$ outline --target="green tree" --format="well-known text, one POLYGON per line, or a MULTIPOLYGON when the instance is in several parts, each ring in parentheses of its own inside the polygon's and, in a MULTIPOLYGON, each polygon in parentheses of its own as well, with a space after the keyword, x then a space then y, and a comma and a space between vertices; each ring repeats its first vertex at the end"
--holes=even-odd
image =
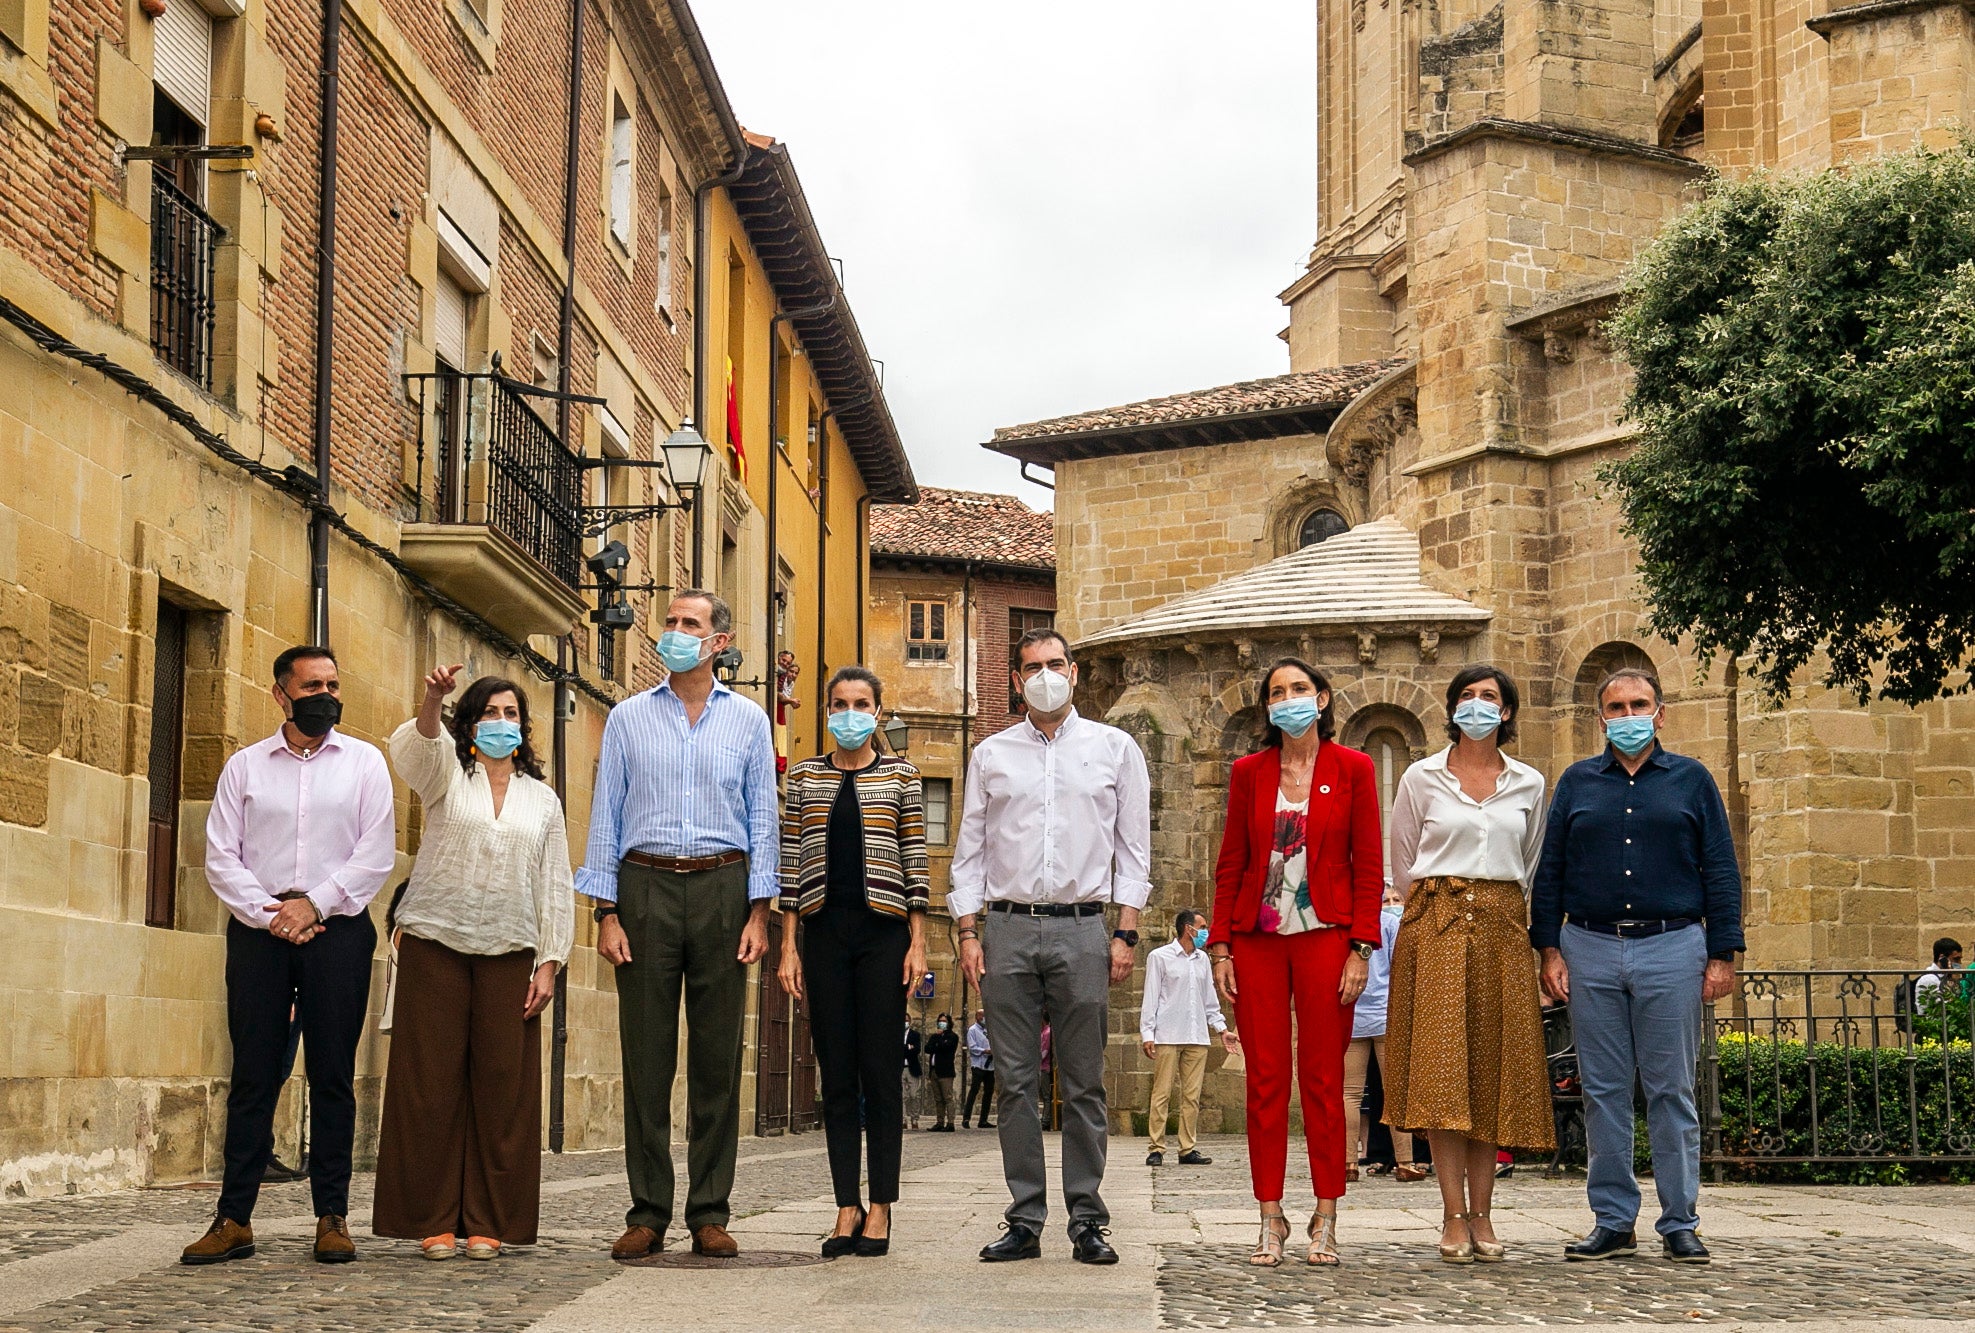
POLYGON ((1626 410, 1640 432, 1637 449, 1604 471, 1639 551, 1652 629, 1670 638, 1690 633, 1701 655, 1754 653, 1758 677, 1776 692, 1821 651, 1831 686, 1910 703, 1969 688, 1965 671, 1975 639, 1975 150, 1966 144, 1793 179, 1762 173, 1737 181, 1719 179, 1650 246, 1634 270, 1610 334, 1637 372, 1626 410))

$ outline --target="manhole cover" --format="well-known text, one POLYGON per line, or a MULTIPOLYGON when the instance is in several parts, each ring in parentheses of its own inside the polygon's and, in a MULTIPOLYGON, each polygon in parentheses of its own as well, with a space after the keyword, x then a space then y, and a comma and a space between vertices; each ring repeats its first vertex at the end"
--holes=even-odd
POLYGON ((718 1258, 699 1255, 687 1250, 654 1253, 635 1259, 620 1261, 627 1266, 655 1267, 683 1269, 762 1268, 791 1268, 828 1263, 820 1254, 786 1251, 744 1249, 737 1257, 718 1258))

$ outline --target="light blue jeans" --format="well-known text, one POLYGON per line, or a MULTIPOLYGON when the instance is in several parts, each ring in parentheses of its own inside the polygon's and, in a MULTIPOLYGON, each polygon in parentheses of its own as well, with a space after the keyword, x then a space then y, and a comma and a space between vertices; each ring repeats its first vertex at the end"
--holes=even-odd
POLYGON ((1701 1038, 1703 977, 1707 962, 1706 932, 1700 925, 1646 938, 1621 939, 1565 924, 1559 944, 1569 971, 1570 1018, 1583 1086, 1588 1150, 1588 1199, 1598 1225, 1620 1233, 1634 1231, 1642 1196, 1633 1168, 1635 1073, 1645 1096, 1654 1180, 1662 1212, 1655 1228, 1661 1236, 1698 1227, 1700 1128, 1696 1097, 1696 1073, 1701 1038))

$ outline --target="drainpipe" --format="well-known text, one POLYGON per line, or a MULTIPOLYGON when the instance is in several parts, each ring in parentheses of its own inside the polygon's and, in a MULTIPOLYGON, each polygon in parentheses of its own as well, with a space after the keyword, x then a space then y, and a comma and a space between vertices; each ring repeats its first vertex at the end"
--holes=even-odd
POLYGON ((872 499, 868 491, 857 502, 857 517, 855 537, 858 544, 856 574, 857 662, 866 665, 866 573, 869 556, 868 527, 872 499))
POLYGON ((777 601, 776 592, 779 570, 778 485, 782 451, 775 434, 778 406, 780 349, 778 339, 778 326, 796 320, 823 316, 836 309, 837 299, 834 291, 828 302, 785 313, 779 312, 772 317, 769 334, 768 394, 770 424, 767 462, 768 470, 766 503, 767 545, 764 638, 769 661, 763 670, 764 707, 773 719, 777 686, 774 665, 774 625, 777 601))
POLYGON ((325 0, 322 22, 322 119, 319 177, 318 276, 315 340, 314 417, 314 464, 322 511, 313 516, 310 527, 312 642, 326 646, 330 643, 328 573, 330 528, 327 514, 330 492, 338 176, 338 116, 340 81, 340 40, 343 10, 342 0, 325 0))
MULTIPOLYGON (((564 395, 558 402, 558 435, 566 446, 571 435, 572 404, 569 399, 573 345, 575 268, 578 234, 582 76, 582 58, 587 0, 575 0, 571 14, 564 194, 563 258, 565 269, 558 342, 558 391, 564 395)), ((567 1011, 567 968, 558 970, 555 980, 551 1025, 549 1143, 551 1152, 562 1153, 565 1142, 565 1086, 568 1030, 567 1011)), ((559 680, 555 686, 552 731, 553 788, 559 801, 566 801, 567 722, 564 698, 567 687, 559 680)), ((572 636, 566 633, 557 639, 557 667, 560 674, 570 671, 574 658, 572 636)))
MULTIPOLYGON (((709 415, 706 366, 707 346, 705 314, 709 287, 709 268, 705 248, 708 225, 708 199, 712 191, 738 182, 748 162, 749 144, 736 133, 737 156, 733 167, 724 174, 704 180, 693 191, 694 235, 693 258, 694 268, 693 349, 693 379, 696 415, 703 434, 709 415)), ((704 537, 704 497, 706 488, 703 484, 695 493, 693 500, 691 581, 694 586, 701 586, 704 537)), ((744 317, 744 312, 730 312, 728 318, 744 317)))
POLYGON ((964 785, 971 749, 971 724, 974 713, 973 705, 975 693, 971 647, 972 580, 975 566, 971 560, 963 565, 962 691, 960 765, 964 785))
MULTIPOLYGON (((817 622, 816 637, 817 689, 827 677, 825 626, 827 603, 827 555, 830 446, 828 428, 831 417, 840 417, 843 411, 857 408, 870 401, 873 395, 867 394, 839 407, 834 405, 826 409, 818 423, 818 439, 817 560, 817 622)), ((821 754, 825 748, 825 724, 827 708, 815 708, 816 751, 821 754)))

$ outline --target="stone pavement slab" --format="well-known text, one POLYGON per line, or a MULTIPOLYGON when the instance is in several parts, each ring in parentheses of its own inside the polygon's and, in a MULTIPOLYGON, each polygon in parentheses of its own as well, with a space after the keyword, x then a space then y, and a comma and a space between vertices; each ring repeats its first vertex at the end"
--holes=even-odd
MULTIPOLYGON (((1051 1216, 1041 1260, 985 1267, 975 1252, 997 1234, 1006 1200, 993 1133, 909 1134, 892 1255, 794 1267, 643 1268, 614 1265, 605 1256, 627 1206, 621 1153, 544 1157, 543 1242, 488 1263, 427 1263, 410 1244, 368 1238, 369 1177, 354 1183, 352 1222, 362 1257, 352 1266, 315 1266, 306 1184, 264 1190, 254 1260, 188 1270, 175 1259, 211 1215, 212 1189, 155 1190, 0 1205, 0 1331, 281 1330, 305 1328, 550 1333, 627 1329, 849 1328, 1118 1329, 1269 1327, 1492 1329, 1534 1323, 1605 1329, 1688 1322, 1755 1333, 1858 1333, 1858 1327, 1975 1330, 1975 1187, 1709 1187, 1702 1197, 1703 1230, 1718 1259, 1711 1268, 1683 1269, 1662 1262, 1648 1226, 1638 1259, 1565 1265, 1560 1245, 1588 1225, 1581 1179, 1550 1180, 1524 1170, 1498 1184, 1493 1216, 1512 1257, 1505 1265, 1442 1266, 1434 1253, 1440 1207, 1435 1185, 1370 1178, 1351 1188, 1340 1223, 1345 1266, 1333 1273, 1293 1262, 1271 1273, 1245 1264, 1257 1230, 1244 1144, 1228 1137, 1205 1141, 1213 1166, 1144 1168, 1137 1143, 1114 1140, 1105 1193, 1122 1262, 1107 1269, 1074 1264, 1060 1214, 1051 1216)), ((813 1256, 835 1213, 820 1134, 743 1141, 731 1228, 747 1252, 813 1256)), ((1311 1207, 1307 1170, 1293 1168, 1286 1205, 1299 1230, 1311 1207)))

